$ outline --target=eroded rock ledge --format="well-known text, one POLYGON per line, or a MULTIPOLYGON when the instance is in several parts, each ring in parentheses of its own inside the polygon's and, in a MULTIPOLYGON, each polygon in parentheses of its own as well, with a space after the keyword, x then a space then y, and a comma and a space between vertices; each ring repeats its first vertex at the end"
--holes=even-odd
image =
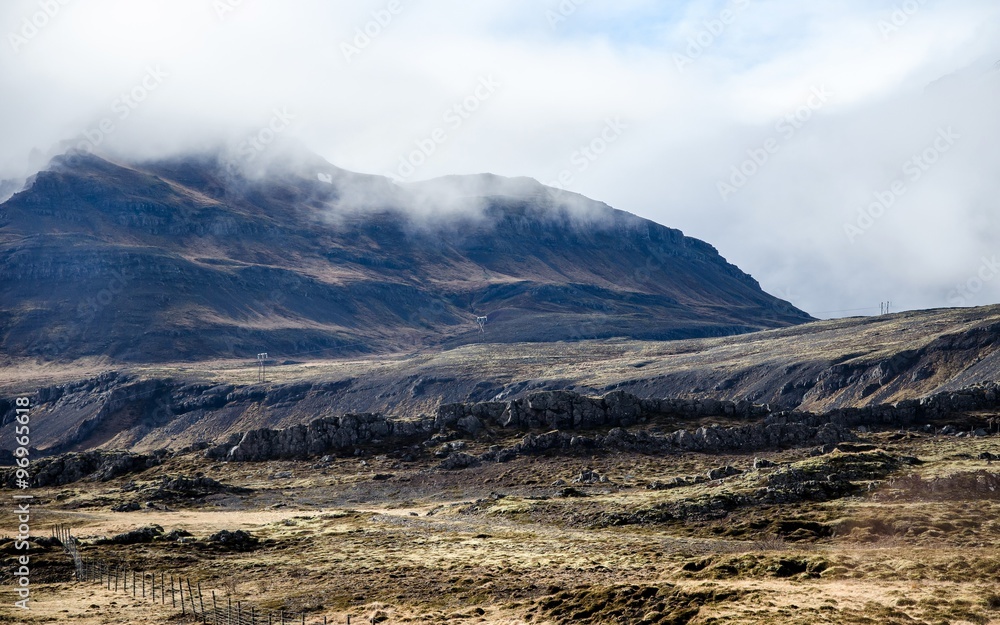
MULTIPOLYGON (((438 445, 439 469, 460 469, 488 462, 504 462, 520 456, 557 451, 572 453, 576 451, 612 450, 665 454, 687 451, 710 453, 749 452, 798 447, 831 445, 856 439, 853 428, 901 428, 953 419, 999 405, 996 386, 982 387, 875 407, 840 409, 822 414, 794 411, 773 411, 767 406, 746 402, 682 399, 642 399, 620 390, 596 398, 568 391, 547 391, 504 402, 455 403, 440 406, 435 415, 408 419, 368 413, 320 417, 307 424, 281 429, 257 429, 233 435, 220 444, 204 442, 175 452, 164 449, 146 455, 120 451, 98 450, 39 458, 33 465, 33 486, 60 485, 84 479, 103 481, 158 465, 166 456, 203 451, 207 458, 230 461, 259 461, 308 458, 331 454, 348 454, 375 449, 417 456, 438 445), (517 432, 524 435, 514 444, 489 446, 489 450, 476 455, 460 451, 460 438, 492 438, 517 432), (663 423, 694 424, 668 433, 663 423), (696 425, 716 419, 726 425, 696 425)), ((15 469, 0 470, 0 484, 14 487, 15 469)), ((953 425, 940 431, 945 434, 959 432, 953 425)))
MULTIPOLYGON (((443 468, 459 468, 483 461, 504 461, 522 454, 538 453, 557 448, 606 448, 662 453, 685 450, 712 453, 760 450, 836 443, 855 438, 849 429, 862 425, 870 427, 908 427, 923 418, 936 418, 954 409, 973 409, 987 399, 986 395, 968 398, 954 393, 952 398, 933 398, 868 408, 838 410, 824 414, 791 411, 773 412, 766 406, 744 402, 674 399, 643 399, 619 390, 598 398, 567 391, 551 391, 504 402, 443 404, 434 416, 405 420, 376 414, 352 414, 319 418, 307 424, 284 429, 260 429, 238 434, 205 451, 209 458, 240 461, 302 458, 330 453, 352 452, 358 448, 372 446, 400 447, 422 443, 441 433, 455 432, 473 437, 512 431, 527 433, 519 443, 507 448, 495 447, 480 456, 457 454, 443 468), (652 420, 691 420, 717 417, 731 425, 680 429, 668 434, 626 430, 652 420)), ((996 392, 990 389, 990 401, 996 402, 996 392)))

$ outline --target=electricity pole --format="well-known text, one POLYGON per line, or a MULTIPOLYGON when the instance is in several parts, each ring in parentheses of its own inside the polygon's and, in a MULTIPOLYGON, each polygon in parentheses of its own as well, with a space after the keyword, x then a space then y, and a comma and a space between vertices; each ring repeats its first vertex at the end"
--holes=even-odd
POLYGON ((258 366, 258 382, 266 382, 266 359, 268 358, 268 354, 266 352, 257 354, 258 366))

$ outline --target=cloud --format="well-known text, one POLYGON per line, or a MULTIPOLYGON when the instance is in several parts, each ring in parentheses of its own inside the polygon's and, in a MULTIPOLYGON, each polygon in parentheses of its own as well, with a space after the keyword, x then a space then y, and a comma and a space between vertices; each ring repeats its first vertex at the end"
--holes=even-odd
MULTIPOLYGON (((986 0, 811 3, 774 0, 603 3, 591 0, 369 1, 354 3, 242 0, 13 0, 0 7, 0 75, 4 76, 0 178, 23 176, 65 146, 92 139, 102 148, 147 158, 218 144, 260 144, 265 152, 280 138, 300 142, 343 169, 400 178, 400 163, 432 139, 435 147, 405 181, 488 172, 549 182, 570 171, 568 189, 707 240, 771 291, 794 295, 793 303, 815 314, 866 308, 877 313, 879 300, 893 299, 901 309, 954 305, 957 287, 976 278, 985 257, 998 254, 993 202, 997 195, 996 104, 1000 73, 994 70, 999 6, 986 0), (905 163, 926 151, 940 129, 951 127, 962 137, 916 181, 904 172, 905 163), (844 228, 898 180, 907 190, 852 243, 844 228), (721 198, 718 185, 763 148, 768 156, 736 192, 721 198), (600 143, 610 119, 625 127, 613 142, 600 143), (834 94, 819 108, 807 104, 817 88, 834 94), (497 86, 486 98, 476 96, 484 80, 497 86)), ((961 301, 974 304, 1000 301, 1000 281, 994 279, 961 301)))

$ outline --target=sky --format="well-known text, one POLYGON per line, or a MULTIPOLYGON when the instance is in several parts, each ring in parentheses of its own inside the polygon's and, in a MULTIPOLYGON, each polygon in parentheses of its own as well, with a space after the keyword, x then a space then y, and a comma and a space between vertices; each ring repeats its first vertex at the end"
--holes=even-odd
POLYGON ((224 141, 262 151, 279 139, 299 142, 341 168, 410 182, 452 174, 491 173, 532 178, 591 197, 704 240, 761 282, 764 289, 821 318, 878 313, 886 300, 894 311, 1000 303, 999 170, 1000 4, 993 0, 816 0, 651 1, 647 0, 392 0, 7 0, 0 7, 0 179, 29 175, 70 144, 146 157, 173 155, 224 141))

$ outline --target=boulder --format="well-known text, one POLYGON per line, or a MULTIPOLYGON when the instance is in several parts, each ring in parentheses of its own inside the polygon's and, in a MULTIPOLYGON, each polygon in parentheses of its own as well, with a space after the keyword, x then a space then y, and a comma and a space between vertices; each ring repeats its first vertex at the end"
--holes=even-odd
POLYGON ((208 537, 208 542, 213 545, 229 551, 250 551, 256 548, 259 544, 260 540, 248 532, 241 530, 232 531, 226 530, 222 530, 208 537))

